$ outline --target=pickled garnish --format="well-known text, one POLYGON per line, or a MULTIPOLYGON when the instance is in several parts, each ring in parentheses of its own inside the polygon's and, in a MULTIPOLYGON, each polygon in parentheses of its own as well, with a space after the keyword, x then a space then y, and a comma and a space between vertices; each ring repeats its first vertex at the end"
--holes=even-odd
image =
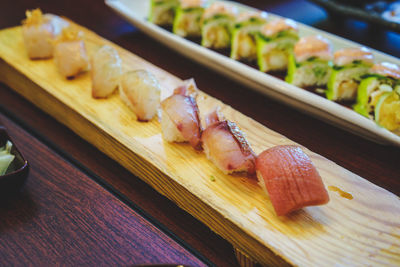
POLYGON ((328 185, 328 190, 336 192, 338 192, 340 196, 350 200, 353 199, 353 198, 352 194, 349 193, 344 191, 339 188, 335 186, 330 185, 329 187, 328 185))

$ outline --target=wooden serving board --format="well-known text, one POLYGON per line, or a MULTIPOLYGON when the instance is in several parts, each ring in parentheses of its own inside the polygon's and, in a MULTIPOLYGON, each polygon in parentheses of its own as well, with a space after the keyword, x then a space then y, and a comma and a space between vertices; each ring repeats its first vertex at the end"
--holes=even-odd
MULTIPOLYGON (((171 144, 163 140, 159 121, 155 119, 148 123, 138 122, 134 114, 122 103, 117 92, 108 99, 96 100, 91 97, 90 73, 86 73, 72 80, 65 79, 58 73, 53 60, 29 60, 25 52, 20 26, 0 31, 0 80, 91 143, 187 211, 231 243, 244 261, 243 255, 248 255, 250 259, 265 265, 330 266, 337 265, 372 266, 395 266, 400 264, 400 199, 393 194, 348 171, 323 157, 304 148, 318 169, 326 186, 332 185, 352 194, 354 198, 350 200, 341 196, 336 192, 329 191, 331 201, 325 206, 306 208, 289 216, 280 218, 276 216, 268 197, 254 180, 239 176, 224 175, 202 153, 196 152, 187 144, 171 144)), ((295 143, 208 95, 201 93, 198 102, 202 115, 216 106, 220 106, 225 116, 238 124, 246 134, 249 142, 257 154, 271 146, 295 143)), ((146 69, 155 74, 163 87, 162 98, 167 97, 181 80, 82 27, 89 55, 104 43, 117 49, 123 61, 123 69, 146 69)))

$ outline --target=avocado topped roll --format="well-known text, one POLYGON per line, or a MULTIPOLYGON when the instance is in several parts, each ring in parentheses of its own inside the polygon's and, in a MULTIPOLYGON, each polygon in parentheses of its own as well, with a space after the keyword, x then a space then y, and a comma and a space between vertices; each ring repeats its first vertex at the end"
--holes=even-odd
POLYGON ((176 8, 176 13, 173 25, 173 32, 178 35, 184 37, 201 37, 201 20, 207 0, 179 0, 179 5, 177 9, 176 8))
POLYGON ((332 46, 329 40, 321 36, 317 35, 315 36, 309 36, 301 38, 295 45, 293 51, 289 57, 288 72, 285 80, 289 83, 300 87, 315 86, 326 86, 331 70, 331 61, 333 57, 332 52, 332 46))
POLYGON ((215 2, 205 10, 202 19, 202 40, 201 45, 208 48, 221 49, 228 48, 230 47, 231 33, 231 29, 234 23, 236 15, 238 12, 236 7, 227 3, 221 2, 215 2))
POLYGON ((165 26, 169 26, 173 24, 176 9, 178 5, 178 0, 151 0, 151 4, 149 17, 149 21, 155 24, 165 26))
POLYGON ((398 65, 386 62, 382 62, 384 63, 375 64, 371 69, 369 73, 362 76, 362 80, 358 88, 357 97, 357 102, 353 107, 355 111, 366 117, 374 118, 374 111, 377 104, 381 96, 387 92, 397 91, 400 95, 400 68, 398 65))
POLYGON ((266 23, 267 19, 267 13, 259 11, 247 11, 240 13, 237 19, 232 31, 231 52, 230 58, 237 60, 246 59, 247 61, 251 61, 256 60, 257 56, 256 49, 256 42, 255 38, 260 29, 262 25, 266 23))
POLYGON ((267 23, 262 26, 259 33, 256 37, 257 55, 258 64, 260 71, 265 72, 279 70, 286 70, 287 68, 289 55, 292 50, 294 45, 298 40, 298 26, 293 20, 280 18, 267 23))
POLYGON ((335 101, 351 101, 356 99, 358 86, 362 76, 368 73, 373 63, 373 56, 370 50, 364 47, 357 48, 346 48, 339 50, 334 53, 334 64, 327 86, 326 95, 327 99, 335 101))
POLYGON ((391 92, 386 92, 382 94, 379 98, 375 108, 374 114, 375 120, 378 125, 387 129, 399 135, 400 133, 400 95, 398 91, 393 91, 391 92))

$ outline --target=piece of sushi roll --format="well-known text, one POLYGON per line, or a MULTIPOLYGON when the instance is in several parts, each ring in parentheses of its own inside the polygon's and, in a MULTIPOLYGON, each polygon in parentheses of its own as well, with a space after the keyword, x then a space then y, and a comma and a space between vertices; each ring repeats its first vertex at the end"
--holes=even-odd
POLYGON ((374 111, 375 122, 380 126, 385 128, 393 132, 398 135, 400 134, 400 93, 397 89, 397 91, 387 92, 383 93, 379 98, 374 111))
POLYGON ((297 23, 292 20, 288 19, 279 18, 266 23, 261 28, 256 37, 257 53, 257 59, 259 68, 262 72, 286 70, 288 65, 288 58, 295 44, 299 40, 297 23))
POLYGON ((356 100, 358 86, 361 80, 363 75, 367 74, 373 64, 374 57, 370 50, 364 47, 357 48, 346 48, 339 50, 334 53, 334 58, 332 70, 327 86, 326 95, 327 99, 335 101, 352 101, 356 100))
POLYGON ((26 11, 26 19, 22 23, 22 31, 24 42, 29 58, 34 59, 40 59, 51 58, 53 55, 53 42, 61 32, 63 28, 67 27, 69 23, 63 19, 57 16, 49 14, 45 14, 43 15, 40 9, 35 9, 31 11, 26 11))
POLYGON ((257 56, 256 42, 255 38, 261 27, 261 26, 267 22, 267 13, 259 11, 245 11, 240 13, 234 25, 232 32, 231 49, 231 53, 230 58, 237 60, 244 60, 251 61, 256 60, 257 56))
POLYGON ((68 27, 69 28, 64 28, 62 33, 59 38, 55 41, 54 50, 54 61, 61 75, 67 78, 74 77, 82 72, 89 70, 89 59, 86 50, 85 44, 83 40, 83 33, 75 29, 68 27))
POLYGON ((387 92, 398 91, 396 92, 400 93, 400 68, 398 65, 386 62, 375 64, 370 70, 369 74, 365 74, 362 78, 363 78, 358 87, 357 96, 357 101, 353 108, 356 112, 362 115, 369 118, 374 119, 374 113, 375 107, 381 95, 387 92))
POLYGON ((330 76, 332 60, 333 57, 332 52, 332 46, 329 40, 318 35, 316 36, 311 36, 303 37, 296 43, 292 52, 289 57, 288 70, 285 81, 299 87, 320 86, 326 86, 327 83, 330 76))
POLYGON ((202 38, 201 45, 208 48, 219 49, 224 49, 230 47, 231 39, 231 30, 233 26, 238 11, 236 7, 228 3, 220 2, 215 2, 205 9, 202 19, 202 38))
POLYGON ((91 59, 91 69, 92 91, 92 98, 103 98, 107 97, 113 93, 117 88, 119 84, 120 78, 122 74, 122 61, 117 51, 112 47, 108 45, 104 45, 95 52, 91 59))
POLYGON ((150 8, 149 21, 155 24, 163 26, 171 26, 173 23, 175 16, 176 8, 178 7, 179 1, 177 0, 151 0, 150 8))
POLYGON ((160 104, 160 100, 161 90, 160 86, 155 76, 151 73, 145 70, 133 70, 125 73, 121 76, 119 90, 120 96, 123 101, 136 115, 138 121, 142 121, 144 122, 149 121, 157 114, 157 110, 160 104))
POLYGON ((180 3, 177 8, 175 18, 173 24, 173 33, 183 37, 201 37, 201 20, 207 0, 179 0, 180 3))

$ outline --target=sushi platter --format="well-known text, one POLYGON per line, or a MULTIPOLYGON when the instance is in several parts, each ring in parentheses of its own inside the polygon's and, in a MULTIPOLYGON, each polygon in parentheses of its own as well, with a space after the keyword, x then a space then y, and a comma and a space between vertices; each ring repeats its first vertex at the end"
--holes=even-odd
MULTIPOLYGON (((90 73, 86 72, 72 79, 67 79, 58 72, 52 59, 42 60, 30 60, 25 51, 21 26, 0 30, 0 80, 40 108, 68 127, 195 217, 232 244, 243 265, 255 262, 270 266, 294 265, 299 266, 345 265, 362 266, 394 266, 400 264, 400 199, 395 195, 350 172, 331 161, 303 147, 303 151, 310 157, 328 189, 330 201, 325 206, 308 207, 286 216, 277 216, 268 197, 254 179, 249 179, 240 175, 227 175, 216 168, 203 153, 196 152, 190 145, 170 143, 163 140, 161 123, 155 118, 147 122, 137 121, 135 115, 116 93, 105 99, 92 98, 90 73)), ((200 113, 209 111, 217 106, 228 119, 235 122, 245 134, 256 155, 276 145, 299 145, 199 90, 198 101, 200 113)), ((161 99, 165 99, 182 83, 180 79, 122 48, 106 40, 87 29, 75 24, 84 34, 84 40, 89 58, 101 45, 107 45, 115 49, 121 58, 123 70, 145 69, 153 74, 161 85, 161 99)))
MULTIPOLYGON (((106 0, 107 5, 146 34, 184 55, 221 73, 261 93, 278 100, 303 112, 370 140, 380 143, 389 145, 400 146, 400 136, 379 126, 373 121, 344 106, 319 95, 290 84, 272 75, 267 74, 239 61, 234 60, 225 55, 205 47, 191 40, 181 37, 162 27, 156 25, 148 20, 148 14, 150 14, 150 1, 106 0)), ((344 48, 361 46, 356 43, 297 22, 300 36, 318 35, 331 41, 335 51, 344 48)), ((400 65, 400 59, 371 49, 376 62, 388 62, 400 65)), ((220 1, 236 6, 238 10, 255 11, 255 9, 232 1, 220 1)), ((273 19, 280 17, 273 14, 268 14, 268 18, 273 19)))

